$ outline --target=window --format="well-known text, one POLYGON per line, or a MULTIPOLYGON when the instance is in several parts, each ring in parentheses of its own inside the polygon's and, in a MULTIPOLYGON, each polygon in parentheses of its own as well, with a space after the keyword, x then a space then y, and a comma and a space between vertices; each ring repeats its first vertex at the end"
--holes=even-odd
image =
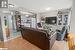
POLYGON ((7 1, 2 1, 1 3, 1 7, 4 8, 8 7, 7 6, 7 1))

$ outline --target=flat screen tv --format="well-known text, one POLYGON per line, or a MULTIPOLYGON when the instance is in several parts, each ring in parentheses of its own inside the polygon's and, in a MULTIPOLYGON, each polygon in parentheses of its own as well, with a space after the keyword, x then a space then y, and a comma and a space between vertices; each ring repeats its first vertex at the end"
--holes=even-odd
POLYGON ((57 17, 46 17, 45 23, 48 24, 55 25, 57 22, 57 17))

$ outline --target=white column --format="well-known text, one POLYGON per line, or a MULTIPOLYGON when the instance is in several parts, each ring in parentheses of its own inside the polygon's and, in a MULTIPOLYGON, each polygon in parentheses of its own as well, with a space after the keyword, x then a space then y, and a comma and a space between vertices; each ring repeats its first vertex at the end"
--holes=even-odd
POLYGON ((41 22, 41 18, 39 13, 37 13, 37 23, 41 22))

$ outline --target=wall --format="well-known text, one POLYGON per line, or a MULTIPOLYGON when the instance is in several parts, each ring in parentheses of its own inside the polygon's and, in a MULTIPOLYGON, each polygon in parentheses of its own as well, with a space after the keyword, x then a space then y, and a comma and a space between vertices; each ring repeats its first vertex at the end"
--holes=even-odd
MULTIPOLYGON (((54 17, 54 16, 57 16, 58 12, 57 10, 47 11, 47 12, 40 13, 40 15, 38 16, 39 19, 41 19, 41 17, 44 17, 45 18, 45 17, 54 17)), ((53 25, 53 27, 55 26, 56 29, 58 27, 58 29, 61 29, 61 27, 58 27, 59 26, 53 25)), ((38 20, 41 21, 41 20, 38 20)), ((52 25, 51 26, 52 26, 52 25)))
MULTIPOLYGON (((53 17, 53 16, 58 16, 58 11, 62 11, 65 12, 66 11, 69 12, 69 16, 68 16, 68 25, 67 26, 69 26, 70 22, 71 11, 70 11, 70 8, 66 9, 53 10, 53 11, 43 12, 43 13, 40 13, 40 15, 36 17, 38 17, 38 19, 41 19, 41 17, 53 17), (70 12, 69 11, 70 11, 70 12)), ((62 29, 62 28, 64 25, 58 25, 55 27, 59 29, 62 29)), ((68 28, 68 32, 69 32, 69 28, 68 28)), ((38 20, 39 22, 40 20, 38 20)))
POLYGON ((50 17, 57 16, 57 11, 46 11, 48 12, 38 13, 37 14, 37 23, 41 22, 41 17, 50 17))
POLYGON ((57 16, 58 11, 56 10, 52 11, 50 11, 42 13, 40 13, 41 17, 48 17, 57 16))
POLYGON ((70 33, 75 33, 75 0, 73 0, 73 4, 72 11, 71 20, 70 29, 70 33))

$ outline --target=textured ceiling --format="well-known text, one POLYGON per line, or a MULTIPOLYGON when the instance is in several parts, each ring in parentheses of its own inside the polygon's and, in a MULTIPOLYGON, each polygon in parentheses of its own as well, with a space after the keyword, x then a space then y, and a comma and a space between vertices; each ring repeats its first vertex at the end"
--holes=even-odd
POLYGON ((43 12, 47 11, 46 8, 50 8, 50 10, 55 10, 63 8, 67 8, 72 6, 72 0, 8 0, 9 2, 9 3, 19 6, 19 7, 23 7, 30 10, 33 10, 33 12, 43 12))

